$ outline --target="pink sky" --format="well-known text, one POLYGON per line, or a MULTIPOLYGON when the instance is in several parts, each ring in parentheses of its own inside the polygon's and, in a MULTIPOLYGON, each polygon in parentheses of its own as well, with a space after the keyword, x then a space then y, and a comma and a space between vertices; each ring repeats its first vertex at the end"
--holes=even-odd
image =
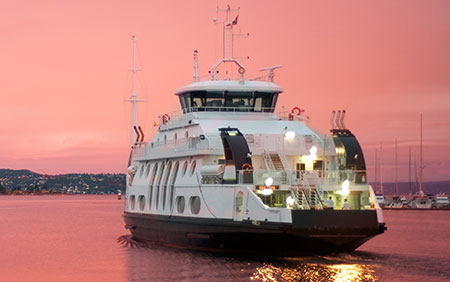
POLYGON ((73 172, 124 172, 129 152, 129 105, 122 101, 130 96, 131 35, 137 35, 140 54, 140 65, 145 69, 140 78, 147 86, 138 88, 139 97, 148 97, 149 104, 140 106, 139 124, 144 125, 148 136, 157 114, 178 110, 178 101, 172 90, 191 82, 192 72, 192 51, 199 50, 200 70, 204 76, 221 53, 221 28, 212 24, 217 5, 224 7, 228 3, 241 9, 238 28, 251 36, 239 40, 236 47, 237 56, 250 56, 250 60, 243 60, 250 78, 258 76, 257 68, 283 64, 275 79, 285 90, 279 101, 279 106, 305 108, 314 125, 324 131, 328 130, 330 113, 334 109, 347 109, 346 124, 360 139, 372 177, 375 149, 383 144, 383 172, 386 180, 393 180, 393 139, 398 138, 399 168, 400 180, 407 180, 408 146, 418 155, 419 117, 423 112, 425 181, 450 179, 450 1, 323 1, 153 1, 17 1, 2 4, 0 12, 0 33, 2 37, 0 48, 0 132, 0 168, 23 168, 50 174, 73 172))

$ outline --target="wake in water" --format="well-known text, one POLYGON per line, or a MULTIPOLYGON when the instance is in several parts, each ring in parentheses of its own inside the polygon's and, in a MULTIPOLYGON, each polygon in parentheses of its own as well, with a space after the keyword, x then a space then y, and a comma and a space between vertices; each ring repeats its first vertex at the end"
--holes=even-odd
POLYGON ((148 244, 147 244, 144 242, 136 240, 129 234, 125 235, 123 235, 117 238, 117 242, 124 247, 133 248, 149 248, 148 244))

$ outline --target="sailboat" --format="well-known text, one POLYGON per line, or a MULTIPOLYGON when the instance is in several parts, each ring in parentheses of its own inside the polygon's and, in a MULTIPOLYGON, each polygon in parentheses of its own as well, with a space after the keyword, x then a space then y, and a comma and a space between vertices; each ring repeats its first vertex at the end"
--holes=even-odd
POLYGON ((414 195, 412 200, 410 203, 410 207, 416 209, 431 209, 432 207, 432 201, 428 196, 424 194, 423 189, 423 167, 424 169, 423 162, 423 140, 422 119, 422 113, 420 116, 420 156, 419 177, 419 192, 414 195))

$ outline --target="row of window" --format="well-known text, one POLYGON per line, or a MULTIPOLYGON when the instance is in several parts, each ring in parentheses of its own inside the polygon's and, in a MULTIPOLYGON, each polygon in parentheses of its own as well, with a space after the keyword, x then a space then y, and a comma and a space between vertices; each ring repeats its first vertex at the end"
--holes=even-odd
MULTIPOLYGON (((129 207, 133 210, 138 210, 143 211, 145 208, 145 196, 143 195, 139 195, 136 202, 136 197, 135 195, 131 195, 129 199, 129 207)), ((189 199, 189 205, 191 214, 199 214, 201 207, 201 201, 199 197, 197 196, 191 196, 189 199)), ((182 214, 184 213, 185 209, 185 197, 183 196, 177 196, 176 201, 176 207, 177 213, 182 214)))
MULTIPOLYGON (((169 161, 165 161, 150 163, 148 162, 140 166, 138 175, 141 179, 145 174, 145 179, 149 179, 148 185, 149 192, 148 206, 150 210, 154 204, 157 209, 167 210, 166 209, 172 210, 173 206, 174 187, 178 174, 180 163, 180 161, 176 161, 174 166, 173 163, 170 159, 169 161)), ((196 160, 192 160, 190 166, 190 175, 192 176, 196 169, 196 160)), ((181 177, 185 176, 188 166, 188 161, 185 161, 182 168, 181 177)), ((141 209, 142 211, 145 207, 145 202, 141 209)), ((141 207, 140 201, 138 198, 140 207, 141 207)))
MULTIPOLYGON (((173 138, 174 143, 177 143, 178 138, 178 134, 176 133, 174 133, 173 138)), ((164 144, 167 144, 168 140, 168 139, 167 135, 164 135, 163 140, 164 144)), ((189 136, 189 132, 187 131, 185 131, 184 137, 187 139, 189 136)), ((159 136, 156 140, 156 144, 159 144, 160 142, 159 136)), ((153 141, 151 144, 152 148, 154 144, 154 143, 153 141)))
MULTIPOLYGON (((146 162, 146 163, 139 166, 137 175, 141 178, 143 177, 148 178, 148 177, 150 173, 151 164, 150 162, 146 162)), ((191 161, 190 170, 190 175, 191 177, 194 173, 196 168, 196 160, 191 161)), ((182 172, 181 177, 185 176, 188 166, 188 161, 185 161, 182 168, 182 172)), ((154 170, 155 174, 158 167, 158 163, 155 163, 153 167, 153 172, 154 170)), ((178 168, 178 165, 179 161, 178 160, 176 165, 178 168)))

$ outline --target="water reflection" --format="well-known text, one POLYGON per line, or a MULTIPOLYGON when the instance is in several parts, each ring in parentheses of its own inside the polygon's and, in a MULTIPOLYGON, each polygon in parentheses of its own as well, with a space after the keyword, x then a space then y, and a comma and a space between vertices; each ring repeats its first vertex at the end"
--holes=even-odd
POLYGON ((135 241, 126 236, 122 236, 118 240, 124 247, 127 254, 127 281, 263 281, 379 281, 374 272, 377 267, 370 255, 340 255, 325 257, 312 257, 282 258, 273 260, 254 258, 255 259, 230 257, 185 250, 179 250, 135 241))
POLYGON ((377 281, 377 278, 373 274, 374 271, 372 266, 368 265, 348 264, 331 264, 331 265, 315 263, 303 263, 293 266, 277 266, 273 264, 265 264, 262 266, 256 268, 256 270, 250 278, 253 281, 335 281, 339 282, 348 281, 377 281))

